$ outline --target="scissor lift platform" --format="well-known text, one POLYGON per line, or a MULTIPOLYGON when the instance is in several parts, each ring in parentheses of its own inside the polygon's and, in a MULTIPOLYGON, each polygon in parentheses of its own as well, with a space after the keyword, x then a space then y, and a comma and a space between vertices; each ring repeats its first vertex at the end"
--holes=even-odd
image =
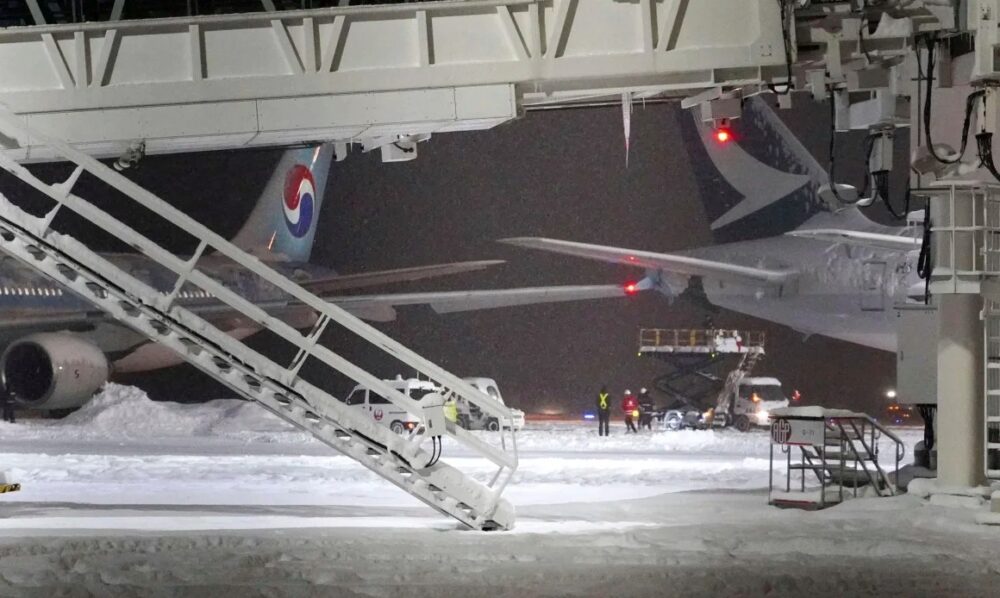
POLYGON ((719 395, 733 371, 739 369, 749 355, 754 355, 754 361, 764 354, 765 333, 757 331, 743 331, 732 329, 676 329, 642 328, 639 333, 639 357, 653 356, 668 364, 669 371, 653 380, 653 387, 668 396, 676 403, 703 408, 714 407, 719 395))

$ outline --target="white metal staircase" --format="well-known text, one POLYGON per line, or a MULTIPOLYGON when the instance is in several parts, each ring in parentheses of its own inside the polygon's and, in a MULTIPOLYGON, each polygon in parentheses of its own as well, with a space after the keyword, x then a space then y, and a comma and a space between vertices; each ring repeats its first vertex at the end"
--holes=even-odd
MULTIPOLYGON (((784 489, 776 491, 772 483, 769 499, 771 505, 811 509, 821 509, 844 501, 849 496, 857 497, 861 488, 869 486, 878 497, 894 496, 899 492, 896 482, 905 447, 899 438, 868 415, 860 413, 843 413, 835 414, 831 413, 824 417, 806 419, 817 420, 822 429, 821 435, 814 441, 806 442, 799 438, 786 438, 780 442, 780 433, 776 431, 786 422, 791 422, 800 418, 780 416, 773 418, 771 460, 773 477, 774 447, 780 445, 786 457, 784 489), (880 441, 883 437, 890 440, 892 451, 888 461, 895 464, 891 471, 880 462, 880 441), (793 472, 800 472, 799 488, 793 489, 793 472), (819 484, 818 488, 813 485, 813 481, 819 484), (799 458, 793 462, 793 455, 799 458)), ((786 430, 794 429, 792 423, 786 430)))
POLYGON ((0 166, 56 202, 43 217, 34 217, 0 196, 0 249, 45 274, 120 321, 182 355, 189 362, 242 395, 350 457, 438 511, 476 529, 510 529, 514 523, 514 508, 500 496, 519 464, 510 411, 450 373, 423 358, 339 308, 325 302, 108 167, 64 143, 28 129, 16 116, 0 109, 0 137, 43 143, 53 152, 77 166, 66 182, 49 185, 0 151, 0 166), (481 437, 449 424, 441 430, 440 406, 435 413, 318 342, 331 323, 363 339, 418 373, 505 423, 497 433, 481 437), (76 239, 56 232, 50 227, 57 212, 67 208, 177 275, 172 292, 161 292, 114 265, 76 239), (208 250, 226 258, 287 294, 287 302, 313 309, 316 323, 308 333, 300 332, 205 273, 197 262, 208 250), (121 192, 136 212, 163 219, 161 225, 179 227, 199 243, 193 256, 179 257, 71 191, 84 171, 121 192), (216 298, 224 308, 267 328, 298 352, 289 366, 282 365, 243 344, 174 301, 183 288, 198 288, 216 298), (306 361, 340 373, 369 388, 420 419, 421 424, 406 438, 366 418, 318 386, 323 376, 306 376, 302 368, 306 361), (489 480, 479 481, 440 459, 443 436, 449 436, 498 467, 489 480))

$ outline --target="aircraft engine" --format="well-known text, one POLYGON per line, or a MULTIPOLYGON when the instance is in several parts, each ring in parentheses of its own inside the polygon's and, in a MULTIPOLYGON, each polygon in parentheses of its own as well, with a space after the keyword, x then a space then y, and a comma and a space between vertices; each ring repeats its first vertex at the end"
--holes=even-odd
POLYGON ((10 344, 0 358, 0 374, 4 387, 13 393, 18 403, 34 408, 51 410, 72 409, 85 404, 109 377, 109 364, 103 352, 93 344, 74 335, 62 333, 40 333, 24 337, 10 344))

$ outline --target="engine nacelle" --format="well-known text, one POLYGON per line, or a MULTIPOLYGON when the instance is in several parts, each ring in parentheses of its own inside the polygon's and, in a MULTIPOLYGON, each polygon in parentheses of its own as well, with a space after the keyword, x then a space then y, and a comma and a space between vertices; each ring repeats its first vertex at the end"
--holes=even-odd
POLYGON ((12 393, 18 403, 29 407, 50 410, 75 408, 85 404, 109 377, 109 364, 103 352, 93 344, 76 336, 62 333, 38 333, 22 338, 9 345, 0 358, 0 376, 7 391, 12 393))

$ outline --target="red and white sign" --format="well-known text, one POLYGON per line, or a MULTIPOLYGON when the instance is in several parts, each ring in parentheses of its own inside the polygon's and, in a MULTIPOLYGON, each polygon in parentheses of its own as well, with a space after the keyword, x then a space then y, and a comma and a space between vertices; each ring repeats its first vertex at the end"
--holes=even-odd
POLYGON ((825 424, 823 419, 782 419, 774 419, 771 425, 771 437, 774 444, 787 445, 800 445, 823 446, 825 424))
POLYGON ((375 420, 377 421, 381 421, 384 415, 383 410, 380 408, 376 408, 374 411, 373 415, 375 420))

